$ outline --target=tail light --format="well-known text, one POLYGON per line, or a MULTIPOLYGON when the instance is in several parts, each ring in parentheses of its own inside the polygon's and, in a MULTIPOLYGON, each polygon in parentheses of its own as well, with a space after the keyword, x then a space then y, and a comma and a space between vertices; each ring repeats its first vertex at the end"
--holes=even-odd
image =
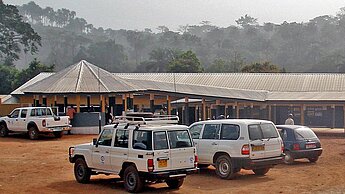
POLYGON ((283 154, 284 150, 284 144, 285 143, 281 142, 281 151, 283 154))
POLYGON ((250 153, 250 148, 248 144, 244 144, 246 145, 243 145, 241 151, 242 155, 249 155, 250 153))
POLYGON ((44 118, 42 121, 42 126, 45 127, 46 127, 46 120, 44 118))
POLYGON ((198 157, 199 156, 195 155, 194 162, 194 167, 197 168, 198 161, 198 157))
POLYGON ((154 163, 153 159, 148 159, 147 162, 148 170, 149 172, 153 172, 154 168, 154 163))
POLYGON ((296 143, 297 144, 293 144, 293 150, 300 150, 300 145, 296 143))

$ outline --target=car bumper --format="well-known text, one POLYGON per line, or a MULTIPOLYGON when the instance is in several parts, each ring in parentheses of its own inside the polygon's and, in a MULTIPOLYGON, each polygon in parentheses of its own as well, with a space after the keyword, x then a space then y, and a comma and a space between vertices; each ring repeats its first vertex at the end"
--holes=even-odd
POLYGON ((192 168, 188 169, 173 170, 169 171, 155 172, 150 172, 142 173, 141 176, 145 177, 145 178, 153 180, 154 179, 168 179, 179 178, 183 178, 190 174, 196 173, 198 170, 198 168, 192 168))
POLYGON ((290 151, 291 154, 294 159, 305 158, 313 158, 317 157, 321 155, 323 150, 322 148, 316 148, 318 149, 302 150, 290 151))
POLYGON ((271 167, 275 165, 283 163, 283 161, 284 155, 281 155, 281 156, 269 158, 259 159, 241 158, 232 158, 232 161, 235 167, 235 168, 252 169, 268 167, 271 167))
POLYGON ((67 131, 71 129, 71 125, 68 126, 58 127, 44 128, 39 131, 45 133, 54 132, 67 131))

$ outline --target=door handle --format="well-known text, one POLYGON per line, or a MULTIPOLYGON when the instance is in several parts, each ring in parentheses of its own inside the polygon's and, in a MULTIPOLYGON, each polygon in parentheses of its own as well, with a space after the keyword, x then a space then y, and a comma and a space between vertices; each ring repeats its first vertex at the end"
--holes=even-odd
POLYGON ((169 153, 169 151, 165 151, 162 153, 169 153))
POLYGON ((210 145, 219 145, 215 142, 214 142, 210 145))
POLYGON ((98 153, 100 152, 97 150, 93 152, 98 153))
POLYGON ((109 151, 104 152, 107 153, 109 153, 109 151))

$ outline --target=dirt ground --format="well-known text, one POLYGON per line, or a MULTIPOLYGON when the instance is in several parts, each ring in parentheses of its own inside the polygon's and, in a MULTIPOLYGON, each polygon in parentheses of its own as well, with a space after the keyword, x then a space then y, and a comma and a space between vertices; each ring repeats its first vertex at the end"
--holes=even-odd
MULTIPOLYGON (((25 136, 13 135, 9 137, 0 139, 0 193, 126 193, 122 184, 117 176, 107 176, 103 175, 93 176, 90 184, 80 184, 75 181, 73 173, 73 165, 68 162, 68 146, 91 141, 94 135, 66 135, 60 139, 48 137, 44 137, 37 141, 28 140, 25 136)), ((310 193, 345 193, 345 138, 321 137, 322 146, 324 151, 317 164, 312 164, 304 160, 299 160, 293 165, 279 165, 272 169, 264 177, 258 177, 253 175, 252 171, 242 170, 235 180, 222 180, 216 177, 213 166, 203 170, 198 174, 192 175, 187 177, 182 187, 178 190, 170 190, 164 183, 146 186, 144 193, 160 193, 164 192, 175 193, 266 193, 299 193, 303 192, 310 193)))

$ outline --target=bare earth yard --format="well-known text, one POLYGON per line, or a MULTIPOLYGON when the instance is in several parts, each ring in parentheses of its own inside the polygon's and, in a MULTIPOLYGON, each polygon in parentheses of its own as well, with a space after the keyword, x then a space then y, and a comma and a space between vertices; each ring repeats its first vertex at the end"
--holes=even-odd
MULTIPOLYGON (((66 135, 59 139, 48 137, 43 137, 37 141, 28 140, 25 136, 17 135, 13 135, 9 137, 0 139, 0 193, 115 193, 126 193, 121 181, 115 176, 93 176, 90 184, 80 184, 75 181, 73 173, 73 165, 68 162, 68 146, 81 143, 90 142, 95 135, 66 135)), ((222 180, 216 177, 213 167, 201 170, 199 174, 192 175, 186 178, 184 185, 178 190, 170 190, 164 183, 151 185, 145 188, 144 193, 160 193, 164 192, 175 193, 266 193, 299 193, 303 192, 310 193, 345 193, 345 138, 321 137, 321 140, 324 151, 317 164, 312 164, 304 160, 300 160, 293 165, 280 165, 270 170, 266 176, 260 177, 253 175, 252 171, 242 170, 235 180, 222 180)))

